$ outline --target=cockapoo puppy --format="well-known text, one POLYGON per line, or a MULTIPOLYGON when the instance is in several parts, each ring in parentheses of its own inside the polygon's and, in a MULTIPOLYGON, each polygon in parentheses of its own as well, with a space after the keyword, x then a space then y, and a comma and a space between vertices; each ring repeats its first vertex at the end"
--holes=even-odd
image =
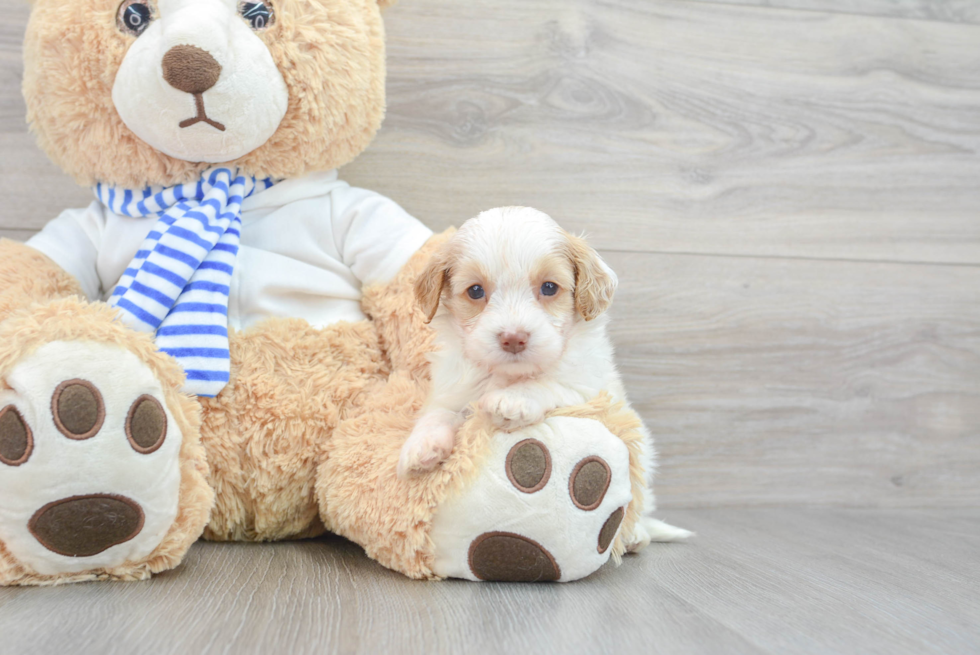
MULTIPOLYGON (((604 390, 617 401, 627 402, 625 390, 614 361, 613 347, 607 333, 607 314, 618 282, 615 274, 583 239, 568 233, 546 214, 531 208, 513 207, 489 210, 464 223, 417 280, 415 291, 422 309, 436 332, 437 349, 431 356, 432 387, 425 408, 400 453, 398 472, 402 477, 429 471, 450 455, 457 430, 475 400, 501 430, 511 431, 541 422, 548 410, 587 402, 604 390)), ((635 550, 654 540, 670 541, 690 536, 689 532, 647 517, 637 523, 631 549, 635 550)), ((645 459, 651 472, 655 454, 649 433, 644 429, 645 459)), ((649 492, 644 504, 647 512, 653 508, 653 495, 649 492)))

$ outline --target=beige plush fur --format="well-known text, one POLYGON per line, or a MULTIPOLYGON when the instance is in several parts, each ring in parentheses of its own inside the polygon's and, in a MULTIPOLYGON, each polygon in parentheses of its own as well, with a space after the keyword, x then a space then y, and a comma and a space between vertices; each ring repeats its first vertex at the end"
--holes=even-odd
POLYGON ((204 416, 203 440, 212 469, 211 481, 219 495, 206 537, 217 540, 273 540, 309 534, 319 515, 313 491, 321 443, 327 440, 341 421, 364 404, 367 394, 377 388, 389 374, 370 322, 336 324, 320 331, 311 328, 304 320, 271 320, 231 337, 232 380, 216 399, 203 399, 204 416))
MULTIPOLYGON (((148 184, 170 185, 191 180, 213 164, 187 162, 164 155, 136 137, 121 121, 110 96, 118 68, 134 38, 116 29, 114 17, 119 3, 102 0, 34 0, 24 44, 25 66, 23 88, 31 129, 50 158, 80 183, 90 186, 97 181, 136 189, 148 184)), ((254 177, 286 178, 339 167, 364 150, 380 126, 384 113, 385 54, 383 25, 377 0, 276 0, 276 23, 260 34, 285 80, 289 95, 287 113, 273 136, 264 145, 231 163, 254 177)))
POLYGON ((54 264, 49 258, 37 251, 7 239, 0 239, 0 323, 12 313, 32 303, 40 303, 73 295, 83 296, 79 283, 70 275, 54 264))

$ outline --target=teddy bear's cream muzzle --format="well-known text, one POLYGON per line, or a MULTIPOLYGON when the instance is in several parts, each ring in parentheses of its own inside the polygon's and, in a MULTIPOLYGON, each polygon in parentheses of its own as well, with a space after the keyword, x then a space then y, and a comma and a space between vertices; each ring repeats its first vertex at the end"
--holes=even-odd
POLYGON ((139 138, 167 155, 187 161, 217 163, 234 160, 261 146, 273 135, 286 113, 288 98, 286 85, 266 45, 239 15, 234 0, 159 0, 153 20, 130 47, 117 73, 112 90, 112 100, 122 120, 139 138))

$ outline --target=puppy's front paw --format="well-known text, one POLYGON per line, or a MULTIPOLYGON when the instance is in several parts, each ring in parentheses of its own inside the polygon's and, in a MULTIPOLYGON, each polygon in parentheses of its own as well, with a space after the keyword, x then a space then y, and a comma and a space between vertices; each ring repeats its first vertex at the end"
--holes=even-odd
POLYGON ((542 422, 544 415, 544 409, 540 404, 524 395, 503 390, 497 390, 486 393, 480 400, 480 408, 490 414, 495 425, 502 430, 509 432, 542 422))
POLYGON ((397 473, 400 478, 404 479, 416 474, 427 472, 449 457, 454 445, 455 435, 454 427, 445 423, 427 421, 423 418, 416 426, 411 434, 402 447, 397 468, 397 473))

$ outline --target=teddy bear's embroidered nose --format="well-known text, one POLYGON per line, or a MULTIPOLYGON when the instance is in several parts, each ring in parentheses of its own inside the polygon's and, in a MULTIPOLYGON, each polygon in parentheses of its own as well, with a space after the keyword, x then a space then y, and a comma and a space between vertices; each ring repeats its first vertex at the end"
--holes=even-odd
POLYGON ((220 64, 206 51, 193 45, 178 45, 171 48, 163 57, 162 66, 164 78, 171 86, 194 96, 196 112, 195 117, 179 122, 180 128, 186 128, 201 122, 208 124, 220 131, 224 131, 226 126, 207 117, 204 105, 203 93, 211 88, 217 83, 222 69, 220 64))
POLYGON ((215 85, 219 78, 222 69, 219 63, 206 51, 193 45, 178 45, 171 48, 163 57, 162 66, 164 79, 172 86, 177 89, 195 95, 202 94, 215 85))

